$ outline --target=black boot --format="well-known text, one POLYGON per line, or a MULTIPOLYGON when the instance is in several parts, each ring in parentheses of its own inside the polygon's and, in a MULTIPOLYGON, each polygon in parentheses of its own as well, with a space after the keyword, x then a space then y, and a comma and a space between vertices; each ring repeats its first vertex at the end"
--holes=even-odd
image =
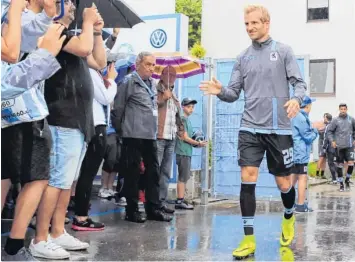
POLYGON ((146 214, 142 212, 140 212, 136 210, 137 211, 129 212, 131 211, 126 211, 125 221, 126 220, 132 222, 139 223, 143 223, 145 222, 147 218, 146 219, 146 214))

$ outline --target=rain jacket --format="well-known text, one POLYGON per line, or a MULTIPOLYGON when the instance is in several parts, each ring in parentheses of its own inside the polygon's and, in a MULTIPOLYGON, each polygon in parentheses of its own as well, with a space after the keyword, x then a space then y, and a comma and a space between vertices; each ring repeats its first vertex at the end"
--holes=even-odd
POLYGON ((157 122, 158 113, 156 84, 152 78, 148 79, 152 87, 147 86, 135 71, 134 73, 126 76, 118 88, 116 97, 114 103, 114 107, 111 114, 112 123, 118 134, 123 138, 128 138, 145 139, 156 140, 158 123, 157 122))
POLYGON ((335 149, 332 147, 331 143, 328 138, 328 129, 330 122, 326 127, 324 133, 324 138, 322 146, 322 148, 326 150, 327 153, 335 153, 335 149))
POLYGON ((336 142, 337 146, 338 149, 347 148, 351 148, 353 147, 353 143, 355 140, 355 119, 348 115, 345 116, 339 116, 333 119, 329 125, 327 133, 330 142, 331 144, 334 140, 336 142))
POLYGON ((292 133, 294 144, 294 164, 308 164, 310 157, 311 150, 313 141, 317 138, 318 134, 318 130, 312 127, 309 118, 308 114, 303 110, 301 110, 296 117, 292 119, 292 129, 293 135, 292 133))
POLYGON ((291 135, 292 133, 290 120, 283 105, 291 98, 289 84, 293 86, 293 97, 301 104, 306 91, 306 84, 302 78, 300 70, 295 57, 290 47, 270 39, 262 43, 253 42, 251 46, 238 56, 232 72, 231 78, 227 88, 226 86, 217 97, 223 101, 231 103, 238 99, 242 90, 244 90, 245 104, 245 109, 242 118, 240 130, 248 131, 253 133, 278 134, 291 135))

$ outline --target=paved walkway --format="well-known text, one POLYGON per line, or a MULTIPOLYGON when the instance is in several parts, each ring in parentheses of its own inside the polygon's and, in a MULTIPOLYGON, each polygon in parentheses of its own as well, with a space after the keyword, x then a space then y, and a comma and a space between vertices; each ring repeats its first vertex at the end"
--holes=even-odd
MULTIPOLYGON (((95 199, 92 203, 92 217, 106 224, 106 230, 102 232, 86 232, 74 233, 68 226, 68 231, 82 240, 90 243, 90 248, 84 252, 72 252, 72 260, 90 260, 94 261, 113 260, 167 260, 232 261, 231 253, 243 236, 239 210, 233 202, 216 204, 205 207, 198 207, 193 211, 177 211, 174 221, 167 223, 150 221, 143 224, 135 224, 124 221, 124 213, 122 208, 118 208, 111 202, 95 199)), ((296 215, 296 237, 291 247, 296 260, 311 261, 331 261, 340 260, 347 261, 355 259, 355 191, 340 193, 337 186, 323 185, 312 188, 310 195, 311 206, 316 210, 312 213, 296 215)), ((282 213, 278 212, 258 212, 255 222, 255 229, 257 241, 257 249, 254 261, 279 261, 279 238, 282 213)), ((3 222, 2 232, 6 232, 9 225, 3 222)), ((33 235, 34 231, 29 228, 28 235, 29 240, 33 235)), ((5 237, 3 233, 2 244, 3 246, 5 237)))

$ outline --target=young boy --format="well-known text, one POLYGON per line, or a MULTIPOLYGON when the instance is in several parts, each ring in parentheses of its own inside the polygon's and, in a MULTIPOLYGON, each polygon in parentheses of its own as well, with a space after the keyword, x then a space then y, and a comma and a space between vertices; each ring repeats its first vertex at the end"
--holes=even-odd
POLYGON ((310 159, 310 155, 313 141, 318 137, 318 132, 317 128, 316 123, 312 125, 309 119, 309 114, 312 107, 312 103, 316 100, 306 96, 305 96, 302 103, 300 107, 301 109, 299 113, 292 120, 293 141, 294 145, 293 151, 294 159, 294 165, 292 169, 293 177, 293 181, 294 187, 298 182, 298 190, 297 203, 295 209, 295 213, 303 213, 312 211, 305 202, 307 185, 308 173, 308 164, 310 159))
POLYGON ((197 101, 190 98, 184 98, 181 103, 183 111, 182 122, 183 122, 185 131, 183 137, 178 138, 176 145, 176 162, 178 166, 178 172, 179 174, 177 188, 177 198, 175 206, 176 209, 183 209, 192 210, 194 207, 186 202, 184 200, 185 188, 186 184, 190 177, 192 150, 193 146, 201 147, 205 147, 208 143, 205 141, 196 141, 191 138, 193 133, 192 125, 188 117, 193 113, 195 104, 197 104, 197 101))

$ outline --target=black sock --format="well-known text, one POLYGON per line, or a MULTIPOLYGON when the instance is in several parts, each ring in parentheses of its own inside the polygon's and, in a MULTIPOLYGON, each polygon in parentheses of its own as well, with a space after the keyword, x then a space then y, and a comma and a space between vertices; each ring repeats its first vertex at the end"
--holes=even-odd
POLYGON ((349 165, 347 170, 346 181, 347 182, 349 182, 351 176, 353 172, 354 166, 349 165))
POLYGON ((17 254, 20 249, 24 247, 24 239, 13 239, 9 237, 7 240, 6 244, 4 248, 7 254, 12 255, 13 255, 17 254))
POLYGON ((316 176, 319 176, 319 170, 316 171, 316 176))
POLYGON ((285 208, 285 212, 284 215, 285 219, 289 219, 292 217, 293 213, 293 208, 295 201, 295 197, 296 193, 294 188, 293 186, 286 192, 281 192, 281 196, 283 204, 285 208))
POLYGON ((337 167, 338 181, 338 182, 343 183, 343 168, 339 167, 337 167))
POLYGON ((323 177, 325 172, 323 169, 321 172, 321 177, 323 177))
POLYGON ((240 203, 242 218, 244 230, 245 235, 253 235, 254 233, 254 229, 253 227, 256 208, 255 190, 256 184, 254 183, 246 184, 242 183, 241 185, 240 198, 240 203))
POLYGON ((177 204, 181 204, 183 202, 184 198, 177 198, 176 202, 177 204))

